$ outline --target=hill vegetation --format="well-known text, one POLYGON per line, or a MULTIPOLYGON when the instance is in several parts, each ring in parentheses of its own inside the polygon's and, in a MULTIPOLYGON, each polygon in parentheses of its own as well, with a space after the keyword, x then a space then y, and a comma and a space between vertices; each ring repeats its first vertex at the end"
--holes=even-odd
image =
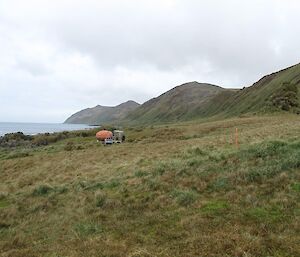
MULTIPOLYGON (((81 257, 85 256, 104 257, 172 257, 193 256, 222 257, 300 257, 300 232, 300 129, 299 98, 300 65, 285 70, 266 76, 251 87, 238 90, 228 90, 208 84, 190 83, 178 87, 138 107, 121 120, 127 121, 125 144, 105 146, 95 141, 95 131, 83 131, 27 136, 21 133, 9 134, 0 138, 0 256, 10 257, 37 256, 53 257, 64 256, 81 257)), ((86 118, 84 112, 81 117, 86 118)))
POLYGON ((157 98, 152 99, 139 107, 134 111, 128 114, 126 118, 130 123, 162 123, 172 121, 180 121, 211 117, 220 118, 233 117, 246 114, 248 115, 260 113, 267 113, 279 111, 287 111, 299 113, 300 97, 299 99, 300 73, 300 64, 266 76, 251 86, 243 89, 225 89, 207 84, 194 83, 177 87, 163 95, 157 98), (189 95, 189 100, 184 101, 185 95, 189 95))
POLYGON ((190 114, 203 106, 210 101, 213 97, 226 90, 220 87, 214 85, 208 84, 204 84, 196 82, 192 82, 178 86, 156 98, 154 98, 145 103, 132 112, 127 115, 126 119, 128 122, 135 123, 164 122, 178 121, 182 120, 186 120, 190 118, 190 114))
POLYGON ((284 110, 298 113, 299 97, 298 89, 300 85, 300 64, 299 64, 283 70, 266 76, 251 86, 231 93, 226 92, 227 95, 221 94, 211 101, 199 111, 199 117, 207 116, 230 117, 246 114, 250 115, 260 113, 265 113, 284 110))
POLYGON ((299 243, 300 201, 300 117, 292 114, 229 119, 210 122, 194 122, 145 127, 126 127, 128 142, 123 144, 106 147, 96 142, 94 136, 69 137, 45 146, 31 147, 0 148, 0 255, 9 257, 38 256, 54 256, 157 257, 206 256, 210 257, 237 256, 259 256, 298 257, 300 253, 299 243), (235 146, 234 133, 236 126, 239 130, 239 146, 235 146))
POLYGON ((122 124, 148 124, 184 121, 202 118, 225 118, 243 115, 249 115, 282 111, 286 111, 296 113, 300 113, 300 93, 299 89, 300 81, 300 64, 296 65, 264 77, 249 87, 245 87, 242 89, 225 89, 214 85, 195 82, 190 82, 174 88, 167 92, 140 105, 132 101, 115 107, 105 107, 99 106, 81 111, 75 114, 65 121, 68 123, 99 124, 107 123, 122 124))
POLYGON ((101 125, 104 123, 110 123, 121 120, 132 111, 136 109, 139 105, 139 104, 133 101, 129 101, 114 107, 101 106, 99 105, 93 108, 88 108, 78 112, 74 114, 65 121, 65 123, 74 124, 82 124, 97 125, 101 125))

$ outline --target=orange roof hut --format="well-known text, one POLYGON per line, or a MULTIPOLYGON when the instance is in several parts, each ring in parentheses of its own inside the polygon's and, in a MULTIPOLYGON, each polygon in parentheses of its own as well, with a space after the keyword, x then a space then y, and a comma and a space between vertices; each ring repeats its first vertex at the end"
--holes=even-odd
POLYGON ((101 141, 105 141, 103 140, 111 138, 113 137, 113 133, 110 131, 106 130, 103 130, 99 131, 96 135, 97 140, 101 141))

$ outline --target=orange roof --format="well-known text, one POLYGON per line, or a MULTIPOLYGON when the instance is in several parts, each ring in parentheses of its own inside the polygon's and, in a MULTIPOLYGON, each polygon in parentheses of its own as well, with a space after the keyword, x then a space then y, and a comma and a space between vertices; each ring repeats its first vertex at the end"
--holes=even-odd
POLYGON ((110 131, 104 130, 99 131, 96 135, 96 138, 99 140, 104 141, 106 139, 111 138, 113 137, 113 133, 110 131))

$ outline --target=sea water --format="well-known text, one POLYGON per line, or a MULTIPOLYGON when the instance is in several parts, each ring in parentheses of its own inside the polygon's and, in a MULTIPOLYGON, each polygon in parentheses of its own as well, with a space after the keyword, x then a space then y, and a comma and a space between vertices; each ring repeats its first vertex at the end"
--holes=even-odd
POLYGON ((33 135, 41 133, 49 133, 67 131, 81 130, 88 129, 92 128, 93 127, 87 125, 81 124, 72 124, 50 123, 28 123, 6 122, 0 122, 0 136, 2 136, 8 133, 22 132, 27 135, 33 135))

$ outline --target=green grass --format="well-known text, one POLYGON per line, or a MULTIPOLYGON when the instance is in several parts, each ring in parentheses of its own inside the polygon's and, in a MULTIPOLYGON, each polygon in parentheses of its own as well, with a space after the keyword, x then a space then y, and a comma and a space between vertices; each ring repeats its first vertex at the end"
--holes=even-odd
POLYGON ((201 212, 205 214, 212 215, 220 215, 224 213, 229 207, 228 203, 225 201, 212 201, 207 203, 201 208, 201 212))
POLYGON ((0 209, 3 208, 5 208, 9 206, 10 204, 6 199, 2 199, 1 201, 0 199, 0 209))
POLYGON ((98 193, 95 197, 95 203, 97 207, 103 207, 105 204, 107 200, 107 195, 104 193, 98 193))
POLYGON ((300 192, 300 183, 295 183, 292 185, 292 189, 297 192, 300 192))
POLYGON ((74 227, 75 232, 77 233, 79 237, 84 238, 91 237, 89 236, 94 236, 103 232, 103 231, 100 225, 92 223, 77 223, 74 227))
POLYGON ((41 185, 39 186, 33 190, 33 196, 45 196, 47 195, 54 190, 53 188, 47 185, 41 185))
POLYGON ((172 195, 176 200, 177 203, 182 206, 188 206, 195 202, 197 198, 197 193, 193 191, 189 190, 181 191, 183 190, 174 190, 172 193, 172 195))
MULTIPOLYGON (((300 63, 299 64, 266 76, 253 85, 242 89, 226 89, 220 90, 217 86, 197 85, 191 83, 189 88, 182 87, 178 87, 144 104, 128 115, 127 121, 136 124, 163 124, 169 122, 174 122, 201 119, 216 119, 240 116, 248 117, 259 114, 260 115, 274 113, 290 112, 300 114, 299 105, 300 107, 299 86, 300 63)), ((187 140, 198 136, 194 134, 182 136, 182 140, 187 140)))
POLYGON ((93 137, 71 137, 48 145, 26 149, 30 155, 25 157, 6 158, 13 153, 23 151, 23 147, 0 151, 0 256, 108 256, 112 257, 141 256, 177 257, 186 256, 279 256, 299 257, 299 226, 300 217, 299 187, 300 181, 300 118, 295 115, 275 116, 253 117, 206 122, 192 122, 140 128, 125 129, 130 142, 109 147, 98 144, 93 137), (233 137, 236 126, 240 129, 239 147, 235 146, 233 137), (166 140, 154 136, 161 133, 168 136, 166 140), (84 149, 76 150, 76 145, 82 145, 84 149), (72 144, 71 152, 64 148, 72 144))
POLYGON ((247 218, 252 219, 261 223, 270 223, 277 222, 284 218, 284 213, 278 208, 267 209, 265 208, 258 207, 250 209, 244 212, 247 218))

